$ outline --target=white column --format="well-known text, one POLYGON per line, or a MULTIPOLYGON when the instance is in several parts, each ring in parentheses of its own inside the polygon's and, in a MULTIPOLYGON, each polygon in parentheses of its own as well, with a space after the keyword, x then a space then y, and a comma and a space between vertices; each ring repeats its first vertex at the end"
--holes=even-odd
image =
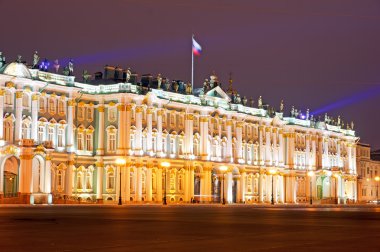
POLYGON ((287 153, 288 151, 287 160, 287 165, 290 167, 288 168, 293 168, 294 164, 294 160, 295 142, 295 133, 288 133, 287 136, 287 153))
POLYGON ((259 165, 264 165, 265 155, 265 151, 263 142, 264 126, 260 125, 258 130, 259 138, 259 147, 258 151, 259 155, 259 165))
POLYGON ((32 97, 32 115, 31 134, 31 139, 33 139, 37 144, 38 140, 38 113, 39 109, 38 105, 39 95, 37 94, 33 94, 32 97))
POLYGON ((105 108, 103 104, 100 104, 97 109, 99 118, 97 130, 98 132, 98 145, 97 152, 96 150, 97 155, 103 155, 104 153, 104 148, 105 122, 105 108))
POLYGON ((125 140, 125 129, 124 125, 125 121, 125 105, 123 104, 119 104, 117 108, 118 112, 118 132, 117 136, 118 140, 117 143, 117 154, 124 154, 125 150, 125 144, 124 146, 125 140))
POLYGON ((232 124, 233 124, 232 120, 228 119, 226 123, 227 129, 227 145, 226 161, 228 162, 232 162, 233 158, 232 151, 232 124))
MULTIPOLYGON (((3 125, 4 109, 4 96, 5 92, 4 89, 0 89, 0 140, 2 140, 4 139, 3 132, 3 125)), ((1 191, 3 191, 3 188, 0 188, 1 191)), ((3 177, 2 174, 1 176, 3 177)), ((1 179, 3 179, 2 177, 1 179)))
POLYGON ((279 157, 278 155, 279 166, 283 166, 284 164, 284 152, 285 148, 284 143, 284 136, 282 130, 280 130, 279 133, 279 149, 278 153, 279 157))
POLYGON ((272 136, 273 150, 273 156, 272 165, 274 166, 278 166, 279 162, 278 159, 278 155, 277 138, 277 128, 273 128, 272 133, 271 131, 272 136))
POLYGON ((147 142, 146 140, 147 146, 147 150, 145 150, 149 153, 147 154, 151 154, 152 152, 152 118, 153 108, 148 108, 147 111, 147 142))
POLYGON ((190 198, 194 198, 194 169, 192 166, 190 169, 190 194, 189 193, 190 198))
POLYGON ((156 196, 157 194, 156 198, 157 203, 158 202, 162 202, 163 198, 162 181, 162 168, 158 168, 160 169, 157 169, 157 173, 156 175, 157 181, 156 196))
POLYGON ((125 194, 125 201, 130 201, 130 166, 131 165, 127 164, 125 170, 125 192, 124 190, 125 194))
POLYGON ((68 101, 67 105, 67 132, 66 137, 67 135, 66 144, 66 148, 68 152, 73 152, 74 150, 74 145, 73 126, 73 107, 75 103, 74 99, 72 99, 68 101))
POLYGON ((146 201, 150 202, 151 200, 152 202, 152 170, 149 166, 147 169, 146 180, 146 201))
POLYGON ((193 153, 193 121, 194 117, 193 114, 187 114, 185 117, 185 154, 188 155, 192 155, 193 153))
POLYGON ((98 163, 96 164, 97 174, 97 187, 96 198, 98 202, 103 200, 103 169, 104 171, 103 163, 98 163))
POLYGON ((208 120, 207 116, 201 116, 199 122, 200 120, 200 155, 202 160, 207 160, 208 154, 208 120))
POLYGON ((328 145, 328 137, 327 137, 323 139, 323 147, 324 145, 323 150, 324 150, 323 153, 323 168, 327 168, 330 167, 329 157, 328 150, 329 152, 328 145))
MULTIPOLYGON (((156 140, 157 148, 157 156, 161 156, 162 154, 162 117, 164 113, 164 111, 163 109, 159 109, 157 112, 157 142, 156 140)), ((161 196, 160 200, 162 198, 161 196)))
POLYGON ((261 171, 260 170, 259 179, 259 201, 261 204, 264 200, 263 189, 264 186, 263 181, 263 177, 264 173, 261 171))
POLYGON ((142 177, 142 169, 139 165, 139 167, 136 167, 137 172, 136 189, 136 198, 135 200, 139 202, 140 201, 142 200, 142 185, 141 181, 142 177))
POLYGON ((226 175, 226 180, 227 184, 226 189, 227 189, 226 191, 227 195, 226 200, 228 203, 232 203, 233 198, 232 195, 233 189, 232 191, 233 179, 232 172, 227 172, 226 175))
POLYGON ((72 188, 73 186, 72 182, 72 178, 73 174, 72 174, 74 166, 74 162, 73 160, 68 162, 70 163, 66 169, 65 176, 65 194, 70 197, 71 195, 72 197, 72 188))
MULTIPOLYGON (((246 172, 242 172, 240 178, 240 191, 241 195, 240 198, 242 202, 245 202, 245 198, 246 184, 245 185, 246 179, 246 172)), ((254 181, 251 182, 254 183, 254 181)))
POLYGON ((283 176, 279 176, 279 201, 280 203, 284 203, 284 178, 283 176))
POLYGON ((317 160, 316 143, 317 137, 313 135, 311 138, 311 146, 312 158, 310 163, 311 167, 311 169, 315 170, 316 168, 317 160))
POLYGON ((305 169, 310 170, 311 166, 310 161, 310 135, 308 134, 307 133, 305 137, 306 139, 305 146, 306 148, 305 153, 306 151, 305 156, 305 169))
POLYGON ((135 155, 141 155, 142 147, 142 117, 143 107, 141 106, 137 106, 135 110, 135 120, 136 124, 135 141, 135 155))
POLYGON ((15 124, 15 138, 16 144, 20 139, 21 141, 22 125, 22 109, 23 111, 22 103, 23 91, 16 91, 16 99, 15 124))
POLYGON ((242 122, 237 122, 236 125, 236 147, 235 145, 237 152, 237 156, 236 158, 239 163, 241 163, 243 161, 242 150, 242 128, 244 123, 242 122))
MULTIPOLYGON (((126 136, 125 137, 127 154, 130 149, 131 149, 130 140, 130 136, 131 120, 132 106, 131 104, 127 104, 126 107, 126 115, 125 132, 126 136)), ((129 198, 128 199, 129 201, 129 198)))
POLYGON ((265 152, 265 164, 268 165, 272 165, 271 160, 271 129, 270 127, 266 127, 265 130, 266 137, 265 152))
POLYGON ((342 167, 341 158, 341 140, 338 140, 337 143, 337 157, 338 161, 337 159, 338 167, 340 168, 342 167))

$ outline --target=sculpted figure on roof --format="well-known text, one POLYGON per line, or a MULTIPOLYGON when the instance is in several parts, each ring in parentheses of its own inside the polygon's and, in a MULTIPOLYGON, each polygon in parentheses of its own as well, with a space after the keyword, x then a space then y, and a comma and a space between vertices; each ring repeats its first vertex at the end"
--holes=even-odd
POLYGON ((0 69, 6 64, 5 57, 2 53, 1 51, 0 53, 0 69))

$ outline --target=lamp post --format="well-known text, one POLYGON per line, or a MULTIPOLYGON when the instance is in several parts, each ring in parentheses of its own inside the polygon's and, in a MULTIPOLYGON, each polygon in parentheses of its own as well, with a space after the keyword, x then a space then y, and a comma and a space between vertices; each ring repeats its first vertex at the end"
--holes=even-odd
POLYGON ((271 169, 269 172, 272 176, 272 182, 271 180, 272 184, 271 197, 271 204, 274 205, 274 188, 273 177, 276 173, 276 170, 275 169, 271 169))
POLYGON ((379 203, 379 195, 377 194, 379 194, 378 190, 380 178, 378 175, 377 177, 376 175, 375 180, 377 182, 376 189, 377 187, 376 194, 376 201, 378 205, 379 203))
POLYGON ((312 177, 314 176, 314 172, 310 170, 307 174, 310 180, 310 205, 312 205, 312 177))
POLYGON ((117 158, 116 161, 116 163, 119 167, 119 183, 120 181, 119 188, 119 198, 118 205, 122 205, 121 189, 122 185, 121 181, 122 181, 121 177, 121 173, 122 165, 123 167, 126 163, 126 160, 123 158, 117 158))
POLYGON ((219 167, 219 168, 222 173, 222 204, 225 205, 224 189, 224 177, 225 173, 228 169, 228 167, 223 165, 219 167))
POLYGON ((167 205, 166 195, 167 179, 167 168, 169 168, 171 164, 169 163, 171 162, 167 162, 165 161, 161 163, 161 166, 165 168, 165 172, 164 177, 165 175, 164 184, 165 182, 164 189, 164 194, 163 201, 163 205, 167 205))
POLYGON ((335 203, 338 204, 338 197, 337 193, 338 195, 337 181, 339 176, 336 172, 334 175, 335 180, 334 178, 335 184, 335 203))

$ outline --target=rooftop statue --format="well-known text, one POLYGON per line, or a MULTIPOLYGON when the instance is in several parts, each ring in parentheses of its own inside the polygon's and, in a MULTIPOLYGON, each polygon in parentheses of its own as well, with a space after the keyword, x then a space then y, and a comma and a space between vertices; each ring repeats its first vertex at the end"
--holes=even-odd
POLYGON ((217 86, 218 86, 218 78, 216 74, 215 75, 215 71, 213 71, 212 75, 210 77, 210 88, 212 89, 217 86))
POLYGON ((63 70, 63 75, 68 76, 69 76, 70 73, 69 68, 68 66, 65 66, 63 70))
POLYGON ((280 107, 280 112, 283 113, 284 109, 284 104, 283 100, 281 100, 280 107))
POLYGON ((306 114, 306 118, 304 119, 309 120, 310 113, 309 109, 307 109, 306 114))
POLYGON ((73 59, 70 59, 69 63, 68 64, 69 76, 73 76, 74 68, 73 59))
POLYGON ((18 55, 16 61, 18 63, 22 63, 22 56, 20 55, 18 55))
POLYGON ((0 69, 6 64, 5 57, 2 53, 1 51, 0 53, 0 69))
POLYGON ((340 126, 341 124, 341 118, 339 114, 337 121, 337 126, 340 126))
POLYGON ((247 105, 247 101, 248 101, 245 95, 242 100, 242 103, 245 107, 247 105))
POLYGON ((57 58, 54 62, 53 67, 55 71, 55 73, 58 73, 60 66, 57 58))
POLYGON ((252 107, 254 106, 254 99, 252 97, 249 99, 250 107, 252 107))
POLYGON ((295 116, 295 109, 293 105, 290 113, 290 116, 293 117, 295 116))
POLYGON ((33 56, 33 63, 32 68, 34 69, 38 69, 39 67, 38 62, 39 64, 40 56, 39 58, 38 53, 36 50, 33 56))
POLYGON ((208 79, 205 79, 204 83, 203 84, 203 93, 205 94, 209 91, 210 87, 210 84, 208 79))
POLYGON ((190 82, 189 81, 186 85, 186 94, 192 94, 192 86, 190 82))
POLYGON ((258 103, 258 108, 260 108, 260 110, 263 106, 262 100, 262 96, 259 96, 258 103))
POLYGON ((354 123, 355 122, 351 121, 351 129, 354 130, 354 123))
POLYGON ((91 77, 91 75, 87 73, 89 72, 87 70, 83 70, 83 74, 82 75, 84 83, 87 83, 88 81, 91 77))
POLYGON ((126 81, 128 84, 131 77, 131 73, 132 75, 130 68, 127 68, 126 75, 126 81))
POLYGON ((161 89, 162 77, 160 73, 157 75, 157 88, 160 89, 161 89))
POLYGON ((241 98, 239 94, 237 93, 235 97, 235 103, 237 104, 241 104, 241 98))

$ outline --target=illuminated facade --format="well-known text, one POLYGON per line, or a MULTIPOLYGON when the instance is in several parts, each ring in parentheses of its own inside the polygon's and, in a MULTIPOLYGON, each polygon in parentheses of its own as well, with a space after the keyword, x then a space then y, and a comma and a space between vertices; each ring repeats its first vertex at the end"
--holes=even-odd
POLYGON ((358 201, 363 203, 368 202, 372 202, 379 199, 379 195, 380 173, 380 161, 371 160, 370 153, 370 146, 365 144, 357 144, 357 149, 356 153, 357 155, 356 159, 357 163, 358 183, 358 201))
POLYGON ((75 82, 75 77, 55 74, 28 68, 21 63, 14 62, 4 67, 0 73, 0 132, 1 146, 0 169, 0 192, 1 202, 22 202, 26 203, 75 201, 114 202, 118 200, 120 190, 123 203, 134 202, 161 202, 166 192, 168 203, 197 201, 204 202, 221 202, 223 190, 226 202, 265 203, 282 203, 308 203, 311 195, 314 203, 324 203, 356 201, 356 142, 355 131, 323 122, 284 116, 282 112, 269 113, 263 106, 256 108, 233 103, 228 95, 218 86, 202 95, 197 96, 155 89, 142 95, 137 85, 123 82, 112 84, 97 85, 75 82), (116 158, 124 158, 127 164, 120 166, 116 165, 116 158), (169 162, 170 167, 163 167, 161 162, 169 162), (227 170, 222 172, 220 166, 226 166, 227 170), (308 171, 313 171, 313 176, 307 176, 308 171))

